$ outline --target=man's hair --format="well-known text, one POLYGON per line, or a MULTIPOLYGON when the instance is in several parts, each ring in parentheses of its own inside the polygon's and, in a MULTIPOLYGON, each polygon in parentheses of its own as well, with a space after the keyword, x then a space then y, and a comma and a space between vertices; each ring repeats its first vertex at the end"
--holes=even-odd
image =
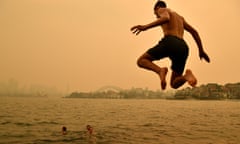
POLYGON ((167 6, 167 5, 164 1, 160 0, 158 0, 155 5, 154 8, 155 11, 157 8, 157 7, 166 8, 167 6))

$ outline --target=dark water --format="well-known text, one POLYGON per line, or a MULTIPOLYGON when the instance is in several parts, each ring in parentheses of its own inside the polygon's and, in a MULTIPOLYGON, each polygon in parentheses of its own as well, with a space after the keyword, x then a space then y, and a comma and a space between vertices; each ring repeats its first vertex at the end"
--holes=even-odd
POLYGON ((74 99, 52 98, 12 98, 2 97, 0 100, 0 144, 90 144, 172 144, 236 144, 240 143, 240 101, 186 101, 164 100, 122 100, 100 99, 74 99), (86 125, 91 124, 94 129, 94 133, 90 135, 86 133, 86 125), (67 135, 62 135, 61 130, 62 126, 66 126, 68 131, 67 135))

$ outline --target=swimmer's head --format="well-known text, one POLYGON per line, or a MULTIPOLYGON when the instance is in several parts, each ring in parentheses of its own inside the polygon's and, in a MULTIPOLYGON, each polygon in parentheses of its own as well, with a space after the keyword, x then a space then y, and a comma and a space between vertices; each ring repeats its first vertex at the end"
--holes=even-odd
POLYGON ((89 129, 93 128, 89 125, 86 126, 87 130, 91 130, 89 129))
POLYGON ((67 129, 64 125, 62 128, 63 131, 66 131, 67 129))

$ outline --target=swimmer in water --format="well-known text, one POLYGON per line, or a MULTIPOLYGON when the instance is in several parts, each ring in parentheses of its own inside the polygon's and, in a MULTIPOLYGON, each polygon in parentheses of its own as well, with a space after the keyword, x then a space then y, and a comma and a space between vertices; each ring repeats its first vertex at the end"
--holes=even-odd
POLYGON ((89 135, 92 135, 93 134, 93 130, 92 126, 88 125, 87 124, 86 128, 89 135))
POLYGON ((67 129, 64 125, 62 128, 62 134, 65 135, 67 134, 67 129))

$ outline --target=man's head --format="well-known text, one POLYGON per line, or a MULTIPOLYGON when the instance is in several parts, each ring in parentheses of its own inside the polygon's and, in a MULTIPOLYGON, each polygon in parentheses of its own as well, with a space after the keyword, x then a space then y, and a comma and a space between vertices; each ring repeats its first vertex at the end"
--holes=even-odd
POLYGON ((154 11, 158 9, 159 7, 162 8, 166 8, 167 6, 167 5, 164 1, 160 0, 158 0, 155 5, 154 7, 154 11))

